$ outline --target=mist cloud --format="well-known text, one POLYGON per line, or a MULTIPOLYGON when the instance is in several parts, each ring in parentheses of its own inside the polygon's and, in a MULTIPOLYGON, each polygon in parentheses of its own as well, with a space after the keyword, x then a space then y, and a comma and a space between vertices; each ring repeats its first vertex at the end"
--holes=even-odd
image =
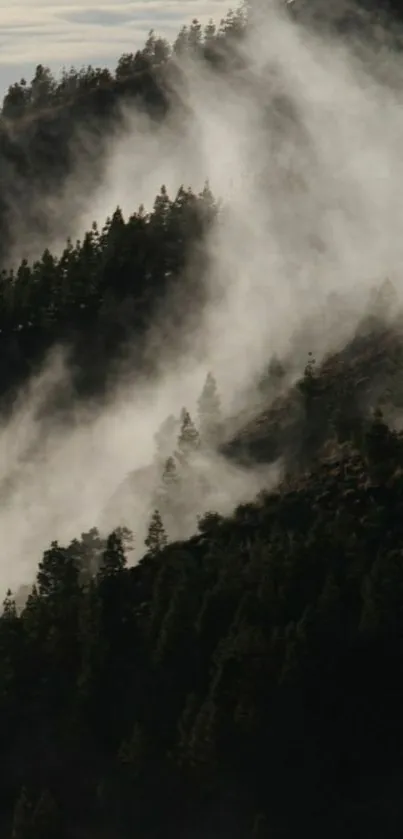
MULTIPOLYGON (((104 181, 84 220, 88 226, 92 211, 100 220, 118 203, 127 214, 142 201, 149 207, 162 182, 172 196, 182 183, 200 189, 207 177, 214 193, 223 198, 225 206, 211 241, 212 269, 208 279, 214 304, 206 310, 201 336, 208 367, 215 369, 221 382, 228 380, 228 371, 235 371, 237 390, 272 352, 287 353, 297 327, 316 312, 317 332, 312 338, 314 352, 323 352, 343 341, 364 307, 370 287, 389 276, 400 290, 400 268, 403 252, 400 188, 403 172, 400 150, 403 138, 401 98, 393 86, 378 83, 359 57, 340 42, 329 42, 296 27, 287 17, 271 8, 242 48, 248 61, 230 80, 211 75, 199 64, 186 67, 186 84, 179 94, 194 117, 178 127, 174 117, 158 131, 135 113, 127 113, 127 130, 111 151, 104 181), (352 318, 332 325, 327 300, 336 293, 347 299, 352 318)), ((389 81, 400 73, 398 59, 389 54, 389 81)), ((229 375, 228 395, 235 389, 229 375)))
MULTIPOLYGON (((178 414, 183 404, 192 412, 206 372, 213 369, 218 381, 226 415, 249 407, 250 385, 275 352, 290 362, 293 377, 301 373, 306 360, 295 337, 303 332, 306 345, 318 358, 347 341, 364 310, 371 286, 390 276, 401 298, 401 264, 403 255, 401 190, 402 174, 403 110, 395 82, 400 72, 398 59, 389 53, 386 84, 376 80, 368 61, 351 48, 296 27, 284 14, 268 10, 241 49, 239 68, 230 79, 211 75, 202 64, 191 64, 186 69, 186 82, 176 92, 190 115, 185 122, 174 111, 166 125, 157 129, 132 110, 125 112, 125 131, 111 142, 104 179, 78 224, 77 236, 96 218, 102 223, 118 204, 129 214, 142 203, 149 207, 163 182, 172 196, 183 182, 198 191, 208 177, 214 193, 223 198, 223 207, 209 243, 209 300, 197 329, 183 339, 187 352, 172 359, 162 346, 158 383, 126 386, 102 414, 90 416, 78 412, 74 428, 51 430, 27 464, 18 446, 6 461, 4 478, 17 472, 4 509, 0 513, 0 526, 6 547, 1 574, 5 585, 25 579, 36 551, 40 552, 51 538, 69 539, 99 521, 113 494, 131 470, 147 468, 153 458, 153 434, 168 414, 178 414)), ((225 512, 277 478, 277 470, 242 472, 215 455, 209 465, 217 490, 217 503, 225 512)), ((23 428, 24 448, 39 433, 30 397, 22 403, 18 417, 2 433, 0 444, 6 451, 15 427, 23 428)), ((143 507, 127 506, 126 521, 141 533, 153 500, 143 492, 143 507)))

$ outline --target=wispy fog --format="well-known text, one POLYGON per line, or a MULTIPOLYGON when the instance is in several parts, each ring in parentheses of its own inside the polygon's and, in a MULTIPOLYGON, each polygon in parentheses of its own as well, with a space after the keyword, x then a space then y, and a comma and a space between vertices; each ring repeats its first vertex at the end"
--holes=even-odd
MULTIPOLYGON (((389 276, 401 296, 400 266, 403 255, 403 210, 401 205, 403 118, 400 58, 384 45, 381 52, 368 44, 354 47, 298 26, 288 14, 267 4, 240 50, 238 66, 230 78, 210 74, 200 63, 189 64, 178 97, 189 113, 184 121, 182 108, 173 111, 167 123, 158 129, 135 111, 126 111, 124 133, 111 142, 104 177, 95 195, 91 196, 76 231, 79 236, 95 218, 102 224, 118 203, 128 215, 142 203, 149 208, 163 183, 172 197, 182 183, 199 191, 207 178, 213 191, 224 203, 209 243, 210 269, 205 279, 210 297, 196 330, 184 337, 185 354, 171 354, 161 345, 158 380, 147 387, 132 380, 102 413, 90 416, 79 408, 72 428, 47 427, 44 435, 35 417, 37 400, 46 400, 53 381, 69 374, 60 360, 53 360, 49 372, 21 401, 16 416, 0 434, 3 480, 9 483, 0 512, 0 531, 3 536, 2 586, 17 585, 31 577, 41 551, 52 538, 69 539, 101 521, 111 499, 129 472, 146 467, 154 460, 154 432, 169 413, 179 414, 184 404, 192 411, 208 370, 216 374, 226 415, 242 409, 250 395, 250 385, 273 355, 291 358, 295 376, 307 361, 296 352, 296 335, 307 329, 306 344, 319 357, 348 340, 366 304, 371 287, 389 276)), ((220 457, 211 455, 205 465, 217 490, 205 500, 225 513, 277 479, 278 469, 241 471, 220 457)), ((142 537, 152 506, 152 492, 144 481, 122 504, 122 517, 142 537)))

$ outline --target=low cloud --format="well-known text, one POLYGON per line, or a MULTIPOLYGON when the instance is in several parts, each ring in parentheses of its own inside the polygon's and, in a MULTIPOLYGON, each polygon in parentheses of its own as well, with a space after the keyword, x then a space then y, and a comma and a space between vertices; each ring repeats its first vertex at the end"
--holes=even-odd
POLYGON ((194 16, 205 24, 210 17, 218 21, 226 14, 228 4, 219 0, 173 0, 156 0, 119 3, 101 3, 90 0, 74 3, 40 0, 24 0, 10 7, 8 0, 0 0, 0 23, 1 39, 0 62, 0 89, 5 90, 9 84, 30 73, 38 62, 48 64, 56 73, 64 66, 87 64, 114 66, 122 52, 133 51, 143 46, 148 31, 153 28, 161 35, 170 40, 174 39, 181 25, 189 23, 194 16))

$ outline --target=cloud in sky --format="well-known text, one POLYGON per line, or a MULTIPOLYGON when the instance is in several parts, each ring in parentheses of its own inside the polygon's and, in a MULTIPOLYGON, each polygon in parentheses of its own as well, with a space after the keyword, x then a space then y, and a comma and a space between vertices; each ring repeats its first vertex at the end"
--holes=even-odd
POLYGON ((97 0, 21 0, 11 5, 9 0, 0 0, 0 89, 4 89, 22 76, 30 76, 37 63, 47 64, 56 72, 63 66, 88 64, 114 66, 122 52, 134 51, 143 45, 150 28, 171 40, 175 37, 181 25, 196 17, 204 24, 210 17, 218 22, 228 10, 230 3, 223 0, 135 0, 131 2, 104 2, 97 0))

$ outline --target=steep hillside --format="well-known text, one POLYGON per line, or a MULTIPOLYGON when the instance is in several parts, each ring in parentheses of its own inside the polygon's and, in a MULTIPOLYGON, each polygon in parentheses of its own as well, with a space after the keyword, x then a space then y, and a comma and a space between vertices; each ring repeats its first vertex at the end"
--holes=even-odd
POLYGON ((303 468, 311 459, 319 457, 335 444, 351 439, 358 445, 362 439, 363 428, 376 407, 381 409, 393 427, 401 428, 403 400, 403 319, 395 315, 394 320, 387 322, 374 316, 365 319, 358 327, 355 336, 338 352, 328 354, 319 365, 309 352, 304 377, 290 387, 286 386, 287 378, 287 364, 271 367, 263 383, 270 407, 259 411, 257 416, 245 424, 224 447, 225 452, 244 462, 272 462, 281 457, 285 460, 286 469, 295 470, 300 464, 303 468))
POLYGON ((39 63, 31 82, 23 79, 10 86, 4 98, 0 115, 0 179, 1 187, 0 210, 0 268, 18 263, 23 256, 37 258, 45 247, 75 234, 77 216, 88 207, 88 199, 95 191, 103 174, 110 143, 123 130, 126 114, 135 111, 146 115, 158 125, 163 122, 171 108, 186 111, 178 92, 185 79, 176 59, 188 53, 204 62, 218 73, 230 71, 233 61, 233 42, 241 38, 245 27, 245 11, 230 12, 217 28, 212 22, 204 30, 196 19, 189 27, 183 27, 172 47, 151 31, 142 50, 121 55, 114 72, 91 66, 63 71, 58 79, 47 67, 39 63))
POLYGON ((168 543, 161 519, 154 515, 149 528, 146 556, 133 568, 125 567, 125 548, 130 551, 130 533, 116 532, 105 543, 94 530, 66 548, 53 544, 40 563, 37 584, 19 618, 10 596, 0 619, 1 754, 9 769, 0 794, 4 829, 15 803, 13 836, 131 836, 135 827, 142 837, 230 832, 234 836, 293 836, 298 828, 317 836, 398 836, 403 820, 400 791, 403 741, 400 706, 403 698, 402 629, 403 441, 376 416, 363 435, 361 452, 349 441, 302 476, 296 475, 226 519, 212 513, 200 520, 199 533, 188 541, 168 543))
MULTIPOLYGON (((0 273, 1 532, 5 572, 29 568, 38 544, 37 569, 20 591, 6 591, 0 622, 0 836, 11 839, 294 839, 300 833, 314 839, 401 839, 403 832, 403 321, 396 284, 383 280, 365 299, 367 262, 359 262, 361 234, 350 213, 361 171, 361 147, 347 192, 346 263, 329 248, 329 275, 345 289, 345 297, 323 293, 299 267, 301 254, 323 269, 321 242, 308 227, 322 213, 321 192, 309 192, 308 223, 282 205, 278 227, 285 271, 267 291, 270 263, 259 259, 269 237, 247 236, 265 213, 262 195, 255 213, 244 186, 235 228, 227 244, 228 267, 214 260, 214 235, 227 209, 207 184, 199 194, 183 186, 171 197, 163 185, 150 211, 141 206, 126 219, 119 207, 100 230, 97 224, 58 254, 50 246, 53 230, 47 204, 74 171, 73 147, 82 130, 91 134, 93 155, 81 187, 89 192, 103 167, 106 139, 122 119, 122 104, 135 101, 158 121, 166 118, 178 80, 177 56, 189 53, 220 75, 243 70, 244 55, 233 48, 244 36, 247 25, 244 8, 203 31, 196 20, 179 34, 172 51, 152 34, 141 52, 122 56, 114 74, 101 70, 65 73, 58 82, 41 66, 32 82, 12 85, 0 116, 1 262, 26 234, 50 240, 40 260, 25 259, 0 273), (291 266, 297 280, 289 287, 294 330, 278 316, 284 351, 270 358, 275 339, 266 335, 271 302, 291 266), (203 351, 213 336, 231 329, 230 340, 216 343, 227 356, 227 393, 238 398, 225 405, 215 371, 208 373, 203 351), (56 347, 65 350, 67 372, 60 364, 46 388, 38 375, 56 347), (233 351, 241 329, 252 381, 238 387, 242 357, 233 351), (100 515, 72 539, 80 507, 100 515), (55 540, 54 530, 63 521, 68 536, 55 540), (255 289, 249 280, 259 268, 264 278, 255 289), (205 314, 219 310, 215 333, 205 314), (234 306, 224 283, 234 278, 234 306), (319 299, 304 308, 302 291, 319 299), (238 274, 248 293, 239 296, 238 274), (186 391, 192 408, 179 402, 186 391), (197 396, 200 370, 206 378, 197 396), (263 340, 251 346, 259 328, 263 340)), ((390 203, 376 190, 376 212, 362 223, 370 255, 388 257, 397 233, 383 207, 401 207, 397 175, 390 203), (380 236, 379 250, 369 248, 369 236, 380 236)), ((320 26, 313 4, 295 2, 287 12, 320 26)), ((335 29, 362 32, 346 5, 335 29)), ((295 150, 285 147, 284 183, 295 150)), ((335 178, 331 154, 331 179, 325 166, 324 195, 335 178)), ((307 173, 316 183, 320 153, 307 173)), ((332 235, 340 217, 329 214, 332 235)), ((276 122, 274 145, 283 150, 276 122)), ((398 246, 392 264, 400 267, 398 246)))

